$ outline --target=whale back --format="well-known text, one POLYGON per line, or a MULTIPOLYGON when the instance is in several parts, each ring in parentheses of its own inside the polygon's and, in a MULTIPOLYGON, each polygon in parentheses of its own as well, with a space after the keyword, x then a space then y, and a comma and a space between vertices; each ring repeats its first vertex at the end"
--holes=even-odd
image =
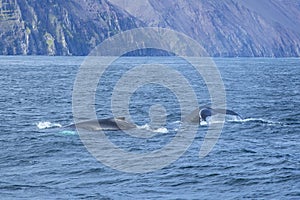
POLYGON ((199 124, 200 123, 199 112, 200 109, 198 108, 194 110, 188 115, 183 119, 183 123, 184 122, 195 124, 199 124))
POLYGON ((91 131, 101 131, 109 130, 107 131, 124 130, 136 128, 136 125, 126 121, 125 118, 126 117, 117 117, 115 118, 99 119, 95 119, 78 122, 78 123, 67 126, 68 127, 83 129, 91 131))

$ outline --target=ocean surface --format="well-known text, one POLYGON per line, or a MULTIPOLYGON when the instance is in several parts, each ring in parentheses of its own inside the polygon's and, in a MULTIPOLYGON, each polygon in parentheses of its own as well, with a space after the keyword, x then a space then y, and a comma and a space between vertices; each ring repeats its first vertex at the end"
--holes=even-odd
MULTIPOLYGON (((0 151, 0 199, 222 199, 300 199, 300 58, 216 58, 214 61, 219 70, 226 89, 226 100, 227 108, 238 113, 243 119, 226 121, 219 138, 213 149, 206 157, 200 158, 199 152, 207 131, 210 125, 197 125, 196 136, 183 154, 177 159, 161 168, 145 173, 135 173, 119 170, 97 160, 84 145, 78 132, 65 126, 73 123, 72 92, 78 71, 85 57, 44 57, 0 56, 0 151)), ((125 151, 138 154, 155 152, 168 144, 174 139, 180 126, 180 101, 172 89, 151 83, 137 87, 129 100, 128 107, 132 122, 138 125, 137 131, 149 131, 154 137, 145 138, 133 137, 121 131, 108 131, 104 133, 112 143, 125 151), (165 123, 156 118, 157 123, 152 124, 150 112, 154 105, 158 105, 156 111, 163 111, 165 123)), ((156 64, 165 65, 175 69, 188 80, 196 95, 199 105, 210 104, 210 96, 204 80, 184 60, 174 57, 121 57, 101 75, 95 97, 95 110, 98 118, 113 117, 111 98, 115 86, 124 74, 136 66, 156 64)), ((152 73, 159 79, 164 74, 156 71, 152 73)), ((178 93, 188 100, 184 90, 178 93)), ((146 73, 140 76, 151 76, 146 73)), ((105 155, 108 159, 111 155, 105 155)))

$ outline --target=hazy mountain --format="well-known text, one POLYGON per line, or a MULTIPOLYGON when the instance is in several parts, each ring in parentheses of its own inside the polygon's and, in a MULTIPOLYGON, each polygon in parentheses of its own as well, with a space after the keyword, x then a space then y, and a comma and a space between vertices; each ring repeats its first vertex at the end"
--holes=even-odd
POLYGON ((137 18, 149 25, 154 26, 167 27, 184 33, 197 40, 213 56, 300 56, 300 0, 201 0, 191 0, 187 1, 177 0, 147 0, 143 1, 135 0, 110 0, 137 18))
POLYGON ((34 1, 30 0, 3 0, 0 4, 0 54, 26 54, 65 55, 86 55, 94 47, 106 38, 119 32, 137 27, 156 26, 170 28, 184 33, 198 41, 207 51, 212 56, 300 56, 300 0, 253 0, 249 1, 243 0, 191 0, 187 1, 181 0, 72 0, 65 1, 51 0, 34 1))

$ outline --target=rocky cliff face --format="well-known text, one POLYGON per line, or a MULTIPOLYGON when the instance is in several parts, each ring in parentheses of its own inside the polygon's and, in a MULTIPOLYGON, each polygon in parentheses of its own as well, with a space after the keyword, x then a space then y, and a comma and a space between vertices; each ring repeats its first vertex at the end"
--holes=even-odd
POLYGON ((43 55, 86 55, 98 44, 106 38, 122 31, 138 27, 149 26, 167 27, 184 33, 198 41, 207 51, 212 56, 272 56, 276 57, 287 56, 300 56, 300 2, 296 0, 253 0, 249 1, 239 0, 211 0, 207 1, 197 0, 184 1, 180 0, 101 0, 70 0, 66 1, 54 0, 44 0, 40 1, 28 0, 0 0, 0 54, 43 55))
POLYGON ((271 57, 292 56, 300 56, 300 23, 300 1, 294 0, 222 0, 211 0, 207 1, 203 0, 191 0, 187 1, 175 0, 146 0, 141 3, 132 3, 132 0, 110 0, 121 7, 137 18, 152 26, 167 27, 185 33, 199 42, 207 51, 212 56, 267 56, 271 57), (145 9, 148 12, 140 12, 145 9))
POLYGON ((89 51, 106 38, 119 32, 119 31, 134 28, 142 25, 140 21, 131 16, 105 0, 73 0, 69 1, 53 0, 44 0, 40 1, 28 0, 0 0, 0 25, 0 54, 45 55, 87 55, 89 51))

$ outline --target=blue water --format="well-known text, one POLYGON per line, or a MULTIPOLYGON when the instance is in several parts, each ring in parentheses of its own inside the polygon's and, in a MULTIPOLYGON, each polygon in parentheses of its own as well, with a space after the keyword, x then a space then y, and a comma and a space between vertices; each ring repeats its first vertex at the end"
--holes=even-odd
MULTIPOLYGON (((200 126, 192 144, 180 158, 166 167, 152 172, 136 174, 119 171, 105 165, 92 156, 85 147, 76 131, 62 127, 73 122, 72 103, 72 89, 79 68, 84 59, 83 57, 0 57, 0 83, 1 87, 0 106, 0 189, 1 199, 157 199, 239 199, 243 198, 256 199, 300 199, 300 59, 293 58, 283 59, 259 58, 238 58, 214 59, 226 87, 226 97, 227 107, 240 114, 245 120, 226 121, 219 140, 208 156, 199 159, 199 151, 208 126, 200 126)), ((109 139, 127 151, 150 152, 158 149, 169 143, 176 134, 180 112, 176 96, 170 90, 154 84, 149 84, 137 89, 131 98, 130 113, 134 122, 140 126, 150 125, 149 110, 150 106, 158 103, 165 107, 167 114, 167 123, 153 138, 147 139, 127 137, 120 131, 106 134, 109 139)), ((101 80, 108 87, 99 90, 96 96, 97 117, 111 117, 110 96, 112 87, 125 71, 136 65, 147 63, 161 63, 175 68, 188 78, 196 93, 200 104, 209 104, 210 98, 203 80, 181 60, 173 57, 144 57, 134 58, 121 58, 101 80)))

